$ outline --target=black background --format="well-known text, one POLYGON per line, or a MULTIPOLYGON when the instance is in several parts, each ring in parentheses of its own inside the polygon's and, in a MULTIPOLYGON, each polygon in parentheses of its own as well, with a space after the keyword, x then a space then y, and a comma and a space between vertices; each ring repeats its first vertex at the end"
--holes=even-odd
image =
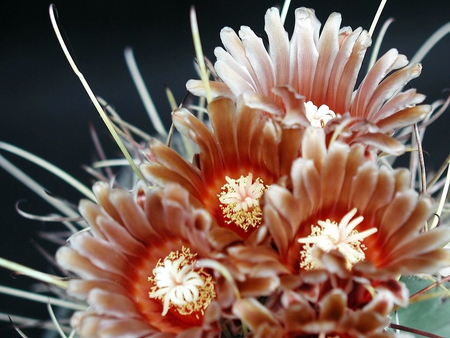
MULTIPOLYGON (((214 61, 213 49, 220 44, 219 33, 222 26, 229 26, 236 30, 243 24, 264 35, 264 13, 270 6, 282 4, 271 1, 167 1, 163 2, 137 1, 55 1, 61 21, 81 70, 96 94, 110 101, 124 119, 152 134, 152 128, 126 68, 123 56, 123 47, 132 46, 141 71, 158 110, 167 121, 171 111, 164 92, 166 83, 173 91, 178 102, 186 95, 185 82, 196 75, 193 69, 194 52, 189 25, 189 8, 192 3, 196 6, 205 55, 214 61)), ((94 152, 88 131, 89 121, 94 124, 110 157, 115 157, 118 152, 77 78, 71 70, 57 42, 50 24, 47 1, 24 1, 2 0, 0 4, 0 140, 19 146, 57 165, 90 187, 92 180, 81 168, 81 164, 90 164, 94 152)), ((23 199, 28 202, 21 205, 24 210, 44 215, 55 210, 0 168, 0 202, 0 256, 45 271, 48 264, 30 243, 37 230, 52 229, 56 225, 22 219, 14 210, 14 202, 23 199)), ((394 47, 410 58, 430 35, 450 19, 450 12, 442 0, 410 1, 390 0, 381 18, 381 23, 390 17, 396 18, 382 46, 382 52, 394 47)), ((446 96, 443 90, 450 87, 450 36, 439 43, 423 61, 423 74, 411 84, 427 96, 427 103, 446 96)), ((302 6, 315 8, 317 16, 323 23, 332 11, 342 12, 343 25, 368 29, 378 6, 378 1, 348 1, 293 1, 291 8, 302 6)), ((445 115, 426 136, 427 165, 431 169, 441 163, 450 151, 448 139, 449 117, 445 115)), ((2 155, 8 158, 54 193, 76 203, 81 196, 66 184, 33 165, 1 151, 2 155)), ((0 299, 0 311, 47 319, 45 308, 2 295, 0 299)), ((6 270, 0 269, 0 284, 23 288, 30 283, 25 277, 12 278, 6 270)), ((0 323, 0 337, 19 337, 0 323)), ((286 25, 288 31, 292 32, 294 14, 291 9, 286 25)), ((30 337, 41 336, 39 331, 27 330, 30 337)))

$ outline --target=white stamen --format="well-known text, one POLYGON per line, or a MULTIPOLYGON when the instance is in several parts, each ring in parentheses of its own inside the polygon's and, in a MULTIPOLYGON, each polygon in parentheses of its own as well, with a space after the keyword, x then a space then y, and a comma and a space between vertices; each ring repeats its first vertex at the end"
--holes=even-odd
POLYGON ((163 304, 162 316, 166 316, 170 308, 174 308, 175 311, 182 315, 194 315, 197 319, 202 314, 215 297, 214 283, 211 275, 201 267, 196 266, 196 258, 197 254, 191 253, 189 248, 183 246, 181 252, 177 251, 172 252, 163 260, 159 260, 156 266, 153 270, 153 277, 148 278, 153 284, 149 297, 161 300, 163 304))
POLYGON ((225 194, 221 195, 219 199, 221 203, 226 204, 226 205, 236 203, 236 204, 232 210, 236 212, 241 210, 248 211, 248 209, 253 207, 259 205, 259 199, 263 193, 263 189, 261 189, 261 185, 258 181, 252 182, 252 175, 251 173, 246 177, 242 176, 237 180, 230 179, 227 175, 226 180, 232 189, 232 191, 225 194))
POLYGON ((319 220, 316 225, 311 225, 311 235, 305 238, 299 238, 297 242, 305 244, 300 254, 302 259, 301 266, 307 269, 311 269, 316 267, 316 263, 311 255, 311 250, 314 244, 327 253, 332 250, 337 250, 344 255, 347 261, 347 268, 351 268, 356 263, 365 259, 364 250, 367 248, 360 242, 369 236, 377 232, 378 229, 374 227, 361 232, 354 229, 364 220, 363 216, 359 216, 352 220, 358 209, 354 208, 342 218, 339 224, 328 219, 325 221, 319 220))
POLYGON ((252 173, 249 173, 246 177, 242 176, 236 180, 226 176, 225 178, 227 182, 222 188, 222 192, 218 196, 224 216, 228 219, 228 223, 234 222, 240 227, 247 231, 249 226, 255 227, 259 225, 262 217, 262 212, 259 206, 259 200, 267 188, 259 177, 254 182, 252 173))
POLYGON ((174 261, 167 259, 164 261, 164 265, 156 267, 153 272, 155 276, 154 278, 158 289, 155 291, 150 293, 150 298, 159 298, 163 297, 163 309, 162 316, 166 315, 168 311, 170 303, 180 307, 190 303, 196 302, 199 296, 199 292, 198 288, 204 285, 204 282, 198 273, 194 271, 192 265, 186 265, 180 268, 180 266, 185 260, 185 256, 181 256, 174 261))
POLYGON ((332 119, 336 118, 336 115, 334 111, 330 110, 328 106, 323 104, 319 108, 310 101, 305 103, 306 117, 313 127, 322 128, 332 119))

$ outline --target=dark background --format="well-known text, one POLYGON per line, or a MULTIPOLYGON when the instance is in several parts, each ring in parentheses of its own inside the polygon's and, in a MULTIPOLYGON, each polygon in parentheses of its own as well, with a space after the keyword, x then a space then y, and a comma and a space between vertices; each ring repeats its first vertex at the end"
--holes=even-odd
MULTIPOLYGON (((123 56, 123 47, 132 46, 141 71, 158 110, 167 122, 170 112, 164 90, 166 84, 172 89, 178 102, 186 95, 185 82, 196 75, 193 69, 194 52, 189 25, 189 8, 192 3, 196 6, 205 55, 214 61, 213 48, 220 45, 219 32, 224 25, 238 30, 242 23, 264 35, 264 13, 268 7, 282 4, 271 1, 167 1, 163 2, 137 1, 55 1, 61 21, 81 70, 95 92, 112 103, 123 118, 149 133, 153 132, 145 111, 128 73, 123 56)), ((118 152, 77 78, 69 67, 53 33, 48 15, 49 2, 2 0, 0 4, 0 140, 19 146, 57 165, 86 184, 91 186, 92 178, 81 169, 81 164, 90 164, 94 152, 88 130, 89 121, 94 124, 110 157, 115 157, 118 152)), ((54 229, 55 224, 26 220, 15 213, 14 202, 23 199, 28 202, 21 205, 24 210, 44 215, 55 210, 0 168, 1 191, 0 236, 0 256, 45 271, 48 264, 31 243, 38 230, 54 229)), ((391 0, 387 4, 378 27, 389 17, 396 18, 382 46, 382 51, 395 47, 410 58, 431 34, 450 19, 450 11, 442 0, 410 1, 391 0)), ((423 61, 423 74, 411 84, 427 96, 427 103, 446 96, 443 90, 450 87, 450 38, 446 37, 423 61)), ((323 23, 332 11, 342 12, 344 26, 369 28, 379 1, 310 1, 293 1, 291 8, 303 6, 315 8, 317 16, 323 23)), ((445 115, 426 136, 427 165, 431 169, 439 165, 450 151, 448 139, 449 117, 445 115)), ((66 184, 33 165, 0 151, 6 157, 44 185, 46 189, 75 203, 81 196, 66 184)), ((0 296, 0 312, 25 315, 37 318, 48 318, 45 307, 10 297, 0 296)), ((29 280, 23 277, 12 278, 8 271, 0 269, 0 285, 28 288, 29 280)), ((19 336, 0 322, 0 337, 19 336)), ((292 8, 285 27, 292 32, 294 14, 292 8)), ((35 330, 24 330, 33 338, 42 334, 35 330)), ((38 239, 37 241, 52 251, 53 249, 38 239)))

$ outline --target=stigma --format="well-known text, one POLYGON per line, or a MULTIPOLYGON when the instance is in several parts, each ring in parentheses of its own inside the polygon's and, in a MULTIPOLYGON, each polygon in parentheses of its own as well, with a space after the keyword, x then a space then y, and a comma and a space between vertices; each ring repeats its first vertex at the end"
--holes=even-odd
POLYGON ((308 120, 311 124, 311 126, 319 128, 324 128, 327 123, 332 119, 337 118, 335 112, 329 109, 327 105, 322 104, 319 108, 310 101, 305 103, 306 116, 308 120))
POLYGON ((226 222, 229 224, 234 223, 239 227, 246 231, 251 227, 254 228, 258 227, 261 223, 262 219, 262 212, 259 201, 267 187, 259 177, 253 181, 253 176, 250 172, 245 178, 242 174, 239 179, 233 179, 227 176, 225 178, 227 182, 221 189, 221 193, 218 195, 222 212, 226 222))
POLYGON ((377 232, 378 229, 374 227, 359 233, 355 228, 364 220, 363 216, 358 216, 352 220, 358 210, 354 208, 349 212, 340 220, 339 224, 335 221, 328 219, 324 221, 318 220, 316 225, 311 225, 311 234, 307 237, 298 239, 299 243, 304 244, 300 252, 300 267, 309 270, 320 267, 312 255, 312 249, 315 245, 326 252, 333 250, 337 250, 346 258, 346 266, 349 271, 354 264, 365 259, 365 255, 364 251, 367 249, 363 242, 365 238, 377 232))
POLYGON ((215 297, 214 284, 210 275, 202 268, 195 268, 195 258, 196 254, 191 253, 189 248, 183 246, 181 252, 178 251, 172 252, 162 260, 160 259, 153 270, 153 277, 149 277, 148 280, 153 283, 149 297, 161 300, 163 305, 162 316, 166 315, 171 308, 181 315, 194 315, 198 318, 200 314, 204 316, 204 311, 215 297))

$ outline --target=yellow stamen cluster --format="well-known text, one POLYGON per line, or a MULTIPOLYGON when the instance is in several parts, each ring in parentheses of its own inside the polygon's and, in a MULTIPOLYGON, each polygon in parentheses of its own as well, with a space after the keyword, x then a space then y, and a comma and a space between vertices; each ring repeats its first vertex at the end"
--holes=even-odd
POLYGON ((337 118, 335 112, 329 109, 328 105, 321 105, 319 108, 310 101, 305 103, 306 116, 308 120, 311 124, 311 126, 319 128, 324 128, 327 123, 332 119, 337 118))
POLYGON ((211 276, 203 268, 195 269, 195 256, 198 254, 191 254, 190 249, 183 246, 181 252, 178 251, 172 252, 162 260, 160 259, 153 270, 153 276, 147 279, 154 284, 148 297, 159 299, 163 302, 163 308, 162 315, 165 316, 168 312, 170 308, 174 308, 180 315, 190 315, 194 312, 198 318, 199 312, 203 315, 205 310, 215 297, 214 283, 211 276))
POLYGON ((325 221, 319 220, 317 225, 311 225, 311 234, 305 238, 299 238, 298 242, 304 244, 300 253, 301 262, 300 267, 308 270, 318 268, 320 268, 312 255, 312 249, 315 245, 326 252, 333 250, 338 250, 346 259, 346 265, 349 270, 356 263, 365 259, 365 252, 366 248, 362 241, 367 237, 377 232, 378 228, 373 228, 360 232, 355 229, 363 220, 363 216, 359 216, 351 220, 358 210, 354 208, 344 216, 339 223, 328 219, 325 221))
POLYGON ((250 172, 246 177, 242 176, 238 179, 232 179, 227 176, 225 178, 227 182, 221 189, 222 191, 218 196, 221 204, 220 206, 227 223, 231 223, 233 222, 238 226, 246 231, 251 227, 256 228, 261 224, 262 216, 262 211, 260 207, 259 200, 267 188, 259 177, 253 181, 253 176, 250 172))

